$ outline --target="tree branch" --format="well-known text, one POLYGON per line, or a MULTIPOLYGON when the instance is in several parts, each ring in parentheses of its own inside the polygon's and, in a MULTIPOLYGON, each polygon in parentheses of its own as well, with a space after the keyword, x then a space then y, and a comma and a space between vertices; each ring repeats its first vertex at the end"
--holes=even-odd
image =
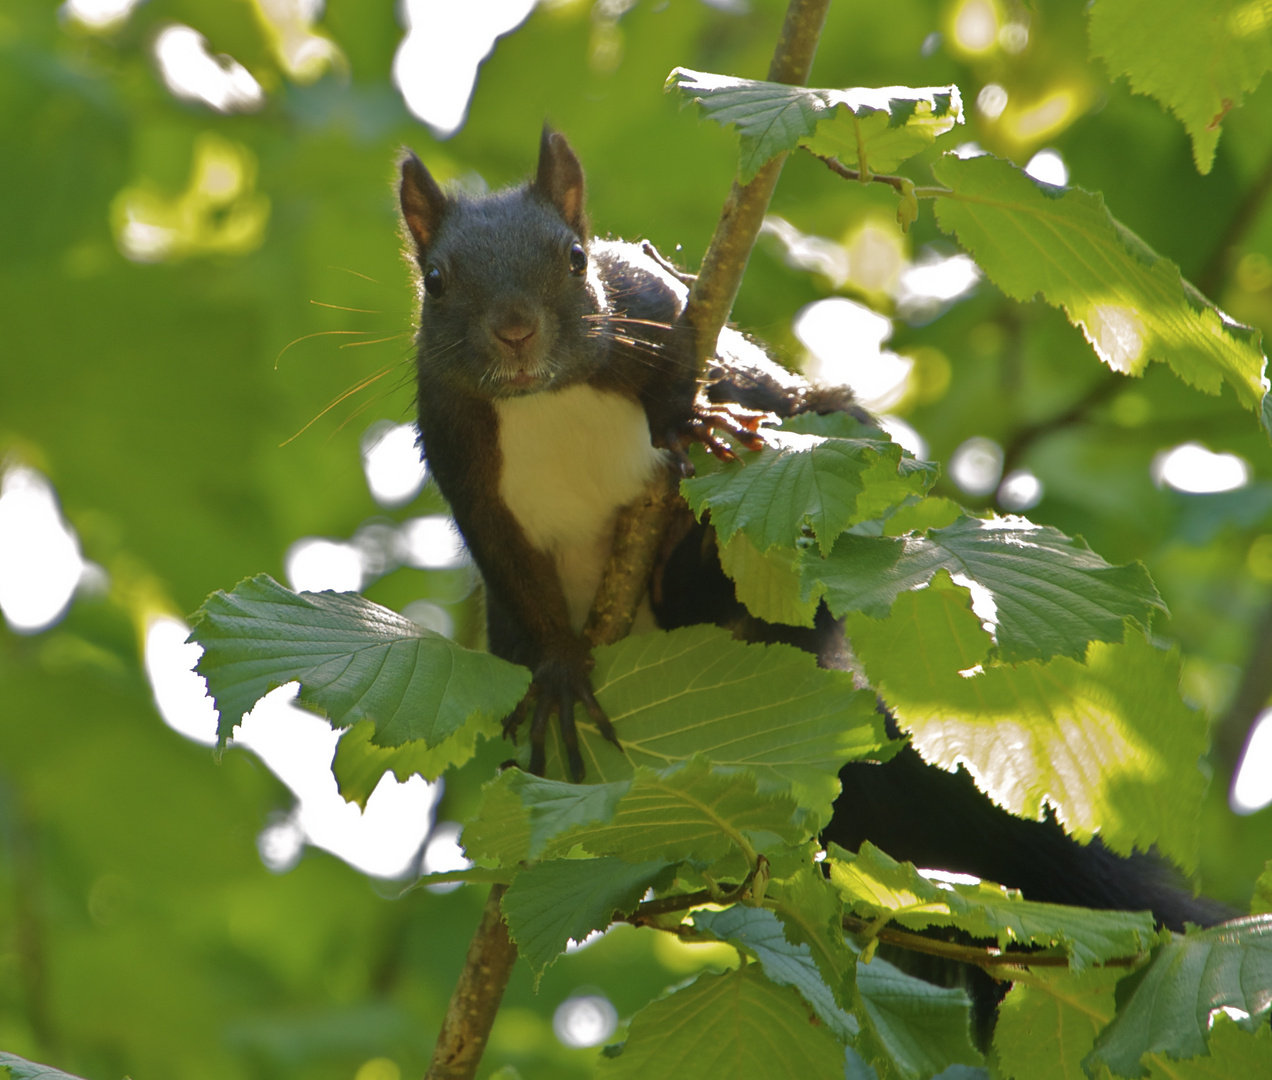
POLYGON ((516 948, 509 938, 500 907, 506 886, 494 885, 489 894, 479 926, 472 940, 459 981, 452 995, 425 1080, 471 1080, 482 1057, 493 1022, 517 956, 516 948))
MULTIPOLYGON (((499 910, 505 886, 494 885, 446 1015, 425 1080, 472 1080, 479 1062, 517 954, 499 910)), ((751 183, 744 185, 734 182, 681 320, 694 327, 697 369, 701 373, 728 318, 784 160, 784 155, 766 164, 751 183)), ((629 631, 647 586, 654 559, 677 502, 677 487, 669 472, 652 481, 644 497, 623 511, 616 526, 614 546, 584 632, 593 645, 616 641, 629 631)), ((768 80, 801 85, 806 82, 830 0, 791 0, 769 70, 768 80)))

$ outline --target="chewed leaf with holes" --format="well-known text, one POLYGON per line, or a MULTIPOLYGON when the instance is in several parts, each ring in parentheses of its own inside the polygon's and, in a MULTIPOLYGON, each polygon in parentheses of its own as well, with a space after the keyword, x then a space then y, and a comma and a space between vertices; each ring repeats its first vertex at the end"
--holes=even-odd
POLYGON ((978 785, 1000 805, 1017 815, 1040 820, 1049 804, 1066 830, 1085 842, 1098 832, 1106 845, 1123 854, 1153 846, 1188 870, 1196 862, 1200 805, 1207 784, 1198 764, 1206 748, 1206 720, 1179 699, 1180 654, 1156 649, 1137 632, 1128 630, 1124 644, 1090 643, 1084 664, 1064 657, 1006 665, 988 663, 991 640, 970 608, 967 591, 935 580, 932 587, 898 596, 890 618, 882 622, 854 613, 845 626, 865 673, 926 761, 952 770, 965 763, 978 785))
POLYGON ((777 155, 804 146, 820 156, 835 156, 846 166, 873 173, 890 172, 963 120, 960 94, 957 86, 818 89, 738 78, 677 68, 668 76, 667 89, 675 88, 697 103, 705 115, 723 125, 737 127, 741 138, 739 179, 748 183, 766 162, 777 155))
POLYGON ((994 625, 1000 658, 1010 661, 1084 655, 1089 641, 1121 641, 1127 618, 1146 630, 1152 611, 1166 608, 1143 565, 1112 566, 1085 545, 1049 526, 1039 526, 1017 517, 982 520, 964 516, 950 526, 906 537, 841 536, 826 560, 806 555, 801 564, 805 595, 822 595, 836 616, 857 610, 875 618, 885 618, 899 594, 928 584, 938 570, 947 570, 957 583, 971 586, 978 614, 994 625))
POLYGON ((1267 4, 1254 0, 1210 0, 1202 5, 1189 0, 1102 0, 1090 7, 1090 54, 1105 59, 1113 75, 1127 75, 1135 92, 1152 95, 1177 116, 1192 139, 1195 162, 1200 173, 1210 172, 1224 117, 1255 89, 1272 66, 1272 14, 1267 4))
POLYGON ((794 548, 807 527, 812 531, 823 554, 828 553, 838 534, 852 525, 879 517, 912 497, 924 494, 936 478, 936 467, 904 455, 900 446, 886 439, 845 437, 835 434, 833 425, 812 423, 812 419, 805 423, 790 422, 781 430, 766 433, 771 445, 754 452, 743 452, 739 461, 723 465, 708 473, 682 481, 681 491, 698 517, 708 512, 719 538, 726 545, 738 530, 745 534, 760 554, 775 546, 794 548))
POLYGON ((929 926, 955 926, 976 938, 995 940, 1000 947, 1025 945, 1061 948, 1076 971, 1116 957, 1133 957, 1147 950, 1155 939, 1154 920, 1151 912, 1094 911, 1066 905, 1032 902, 1017 892, 986 881, 975 885, 938 883, 924 878, 911 863, 899 863, 866 841, 857 855, 831 847, 831 880, 848 906, 865 918, 886 917, 907 928, 923 929, 929 926))
POLYGON ((1226 380, 1243 404, 1266 424, 1268 383, 1260 331, 1234 322, 1181 278, 1178 266, 1156 253, 1109 214, 1100 195, 1077 189, 1052 188, 1038 183, 1009 162, 988 155, 964 160, 947 154, 933 164, 934 174, 950 191, 936 200, 936 215, 941 229, 956 236, 994 283, 1013 299, 1029 301, 1039 294, 1052 306, 1062 308, 1072 325, 1079 326, 1101 359, 1118 373, 1140 376, 1151 359, 1165 361, 1180 379, 1206 393, 1217 394, 1226 380))
POLYGON ((454 735, 469 721, 495 720, 511 711, 529 687, 529 671, 488 654, 471 651, 353 593, 293 593, 264 574, 241 582, 232 592, 214 592, 197 614, 191 638, 205 649, 196 669, 205 677, 220 714, 219 735, 222 746, 245 714, 271 688, 295 680, 301 682, 300 703, 322 713, 337 728, 368 719, 375 725, 374 744, 391 747, 418 740, 431 749, 454 735))
POLYGON ((466 827, 462 839, 472 858, 508 866, 524 859, 560 858, 576 846, 593 855, 615 855, 629 862, 719 858, 732 850, 746 851, 802 841, 809 833, 796 804, 788 795, 759 793, 754 777, 743 771, 724 773, 697 759, 664 770, 637 769, 631 780, 602 784, 575 784, 538 778, 511 768, 487 785, 478 817, 466 827))

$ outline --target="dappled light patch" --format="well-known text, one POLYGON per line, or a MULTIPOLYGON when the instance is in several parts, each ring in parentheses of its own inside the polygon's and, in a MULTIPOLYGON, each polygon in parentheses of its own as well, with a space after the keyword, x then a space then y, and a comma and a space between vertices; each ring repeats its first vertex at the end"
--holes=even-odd
POLYGON ((173 197, 145 177, 119 192, 111 206, 111 222, 120 251, 132 261, 148 263, 214 254, 243 255, 260 246, 271 209, 268 197, 256 190, 256 161, 248 147, 211 133, 203 133, 195 141, 189 181, 185 190, 173 197))

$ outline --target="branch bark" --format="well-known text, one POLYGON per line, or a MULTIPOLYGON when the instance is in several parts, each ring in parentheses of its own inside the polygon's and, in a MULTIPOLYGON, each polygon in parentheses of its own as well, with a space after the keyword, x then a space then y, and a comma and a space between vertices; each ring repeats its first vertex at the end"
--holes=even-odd
POLYGON ((515 945, 510 941, 501 911, 501 899, 507 887, 498 884, 493 886, 487 900, 479 926, 471 942, 459 981, 452 995, 425 1080, 471 1080, 482 1057, 493 1022, 517 956, 515 945))
MULTIPOLYGON (((505 886, 494 885, 449 1006, 425 1080, 472 1080, 517 956, 499 909, 505 886)), ((734 182, 681 320, 693 327, 697 366, 701 374, 707 358, 714 354, 718 337, 727 320, 785 159, 785 154, 767 163, 749 184, 734 182)), ((658 548, 678 500, 678 489, 670 473, 655 478, 642 498, 625 510, 616 526, 614 547, 585 628, 587 638, 592 645, 610 643, 627 635, 645 591, 658 548)), ((806 82, 831 0, 791 0, 768 72, 768 80, 800 85, 806 82)))

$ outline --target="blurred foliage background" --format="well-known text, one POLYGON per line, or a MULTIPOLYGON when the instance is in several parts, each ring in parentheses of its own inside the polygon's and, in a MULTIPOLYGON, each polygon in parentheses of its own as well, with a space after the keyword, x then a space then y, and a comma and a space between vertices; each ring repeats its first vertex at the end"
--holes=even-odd
MULTIPOLYGON (((478 78, 466 123, 445 141, 409 112, 390 75, 406 8, 344 0, 151 0, 97 27, 44 0, 7 0, 0 12, 0 458, 47 475, 95 573, 86 578, 63 620, 36 634, 0 628, 0 1048, 94 1078, 389 1080, 422 1072, 485 890, 405 894, 316 849, 281 874, 262 864, 255 838, 294 798, 252 754, 232 747, 219 762, 159 719, 142 659, 146 622, 159 613, 189 617, 209 592, 264 570, 283 581, 286 550, 305 535, 347 539, 364 526, 440 509, 435 492, 390 512, 371 499, 360 462, 359 440, 375 420, 410 421, 412 288, 401 256, 392 183, 399 148, 412 146, 440 178, 501 185, 528 172, 545 116, 567 133, 589 172, 591 216, 598 233, 651 240, 692 268, 705 248, 734 169, 734 138, 661 91, 674 65, 762 78, 785 5, 778 0, 555 0, 497 43, 478 78), (251 75, 221 107, 176 96, 162 78, 155 44, 169 26, 191 27, 251 75)), ((1082 536, 1110 561, 1144 560, 1172 611, 1154 632, 1185 649, 1185 696, 1217 721, 1213 789, 1203 825, 1203 888, 1240 905, 1272 850, 1272 810, 1238 818, 1226 793, 1247 728, 1272 691, 1272 458, 1265 438, 1229 392, 1208 399, 1156 366, 1133 383, 1109 372, 1057 311, 1009 302, 985 283, 958 301, 894 323, 890 347, 916 361, 895 407, 942 463, 970 436, 990 438, 1044 486, 1030 517, 1082 536), (1185 494, 1153 482, 1154 455, 1190 439, 1245 460, 1252 479, 1231 493, 1185 494)), ((813 71, 815 86, 960 84, 969 122, 937 148, 968 140, 1024 164, 1044 146, 1061 154, 1073 184, 1104 192, 1110 210, 1236 318, 1272 331, 1272 82, 1227 118, 1212 171, 1199 175, 1182 125, 1089 58, 1083 5, 977 0, 836 0, 813 71), (973 6, 996 21, 987 44, 970 49, 957 24, 973 6)), ((913 259, 953 253, 924 210, 908 237, 896 231, 891 191, 842 183, 811 158, 789 161, 771 212, 849 253, 847 279, 793 268, 771 236, 758 247, 734 317, 797 363, 792 317, 806 303, 838 293, 895 314, 895 277, 913 259)), ((566 1048, 552 1032, 552 1013, 569 995, 599 990, 626 1017, 677 977, 712 959, 625 927, 551 967, 536 995, 524 970, 513 978, 482 1074, 511 1063, 526 1077, 589 1075, 595 1050, 566 1048)), ((461 640, 476 641, 478 622, 449 575, 403 567, 369 583, 367 595, 397 609, 423 596, 446 602, 461 640)), ((448 783, 438 817, 460 819, 503 750, 492 745, 448 783)), ((436 56, 455 50, 440 22, 428 41, 436 56)), ((971 497, 944 479, 946 494, 988 508, 994 496, 971 497)), ((907 172, 928 182, 922 158, 907 172)))

